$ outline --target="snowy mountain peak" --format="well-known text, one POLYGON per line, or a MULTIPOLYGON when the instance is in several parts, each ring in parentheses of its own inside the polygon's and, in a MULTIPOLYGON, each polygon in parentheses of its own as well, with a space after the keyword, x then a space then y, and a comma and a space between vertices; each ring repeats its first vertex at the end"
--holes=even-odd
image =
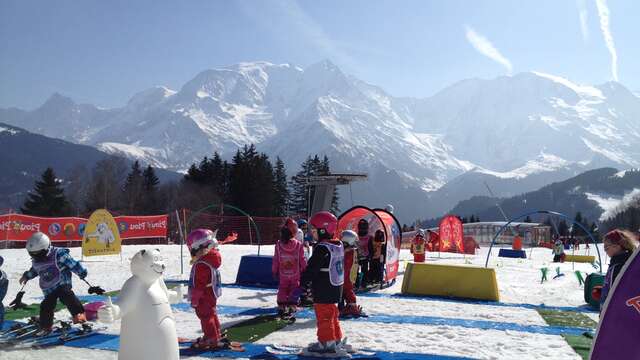
POLYGON ((575 92, 580 96, 593 98, 603 100, 606 98, 599 89, 591 86, 583 85, 576 84, 567 79, 562 77, 544 73, 536 71, 531 72, 538 76, 552 81, 567 87, 575 92))

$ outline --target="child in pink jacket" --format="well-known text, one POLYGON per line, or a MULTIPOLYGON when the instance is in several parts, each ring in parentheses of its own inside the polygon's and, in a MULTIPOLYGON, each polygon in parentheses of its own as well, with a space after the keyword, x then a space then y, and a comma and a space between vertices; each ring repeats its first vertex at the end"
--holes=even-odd
POLYGON ((291 228, 298 225, 291 219, 287 219, 286 223, 281 229, 280 238, 275 246, 275 251, 272 264, 272 270, 274 277, 279 280, 279 284, 277 296, 278 311, 278 315, 285 318, 290 318, 295 313, 298 299, 295 299, 294 290, 300 287, 300 281, 301 275, 306 267, 306 260, 304 256, 304 248, 302 243, 294 237, 295 233, 291 228))

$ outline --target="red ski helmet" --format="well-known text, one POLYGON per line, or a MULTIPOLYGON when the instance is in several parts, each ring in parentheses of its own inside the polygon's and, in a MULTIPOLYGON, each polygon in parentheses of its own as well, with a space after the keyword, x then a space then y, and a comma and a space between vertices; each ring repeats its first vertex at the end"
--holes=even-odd
POLYGON ((327 211, 320 211, 312 216, 309 222, 312 226, 318 230, 320 236, 322 232, 332 237, 337 228, 338 221, 336 217, 331 213, 327 211))

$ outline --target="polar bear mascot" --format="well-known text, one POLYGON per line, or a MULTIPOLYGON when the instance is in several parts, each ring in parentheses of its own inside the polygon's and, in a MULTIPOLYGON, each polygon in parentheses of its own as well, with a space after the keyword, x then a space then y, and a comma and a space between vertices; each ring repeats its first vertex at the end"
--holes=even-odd
POLYGON ((122 318, 120 337, 119 360, 179 360, 178 342, 174 319, 170 304, 180 302, 183 296, 182 286, 178 287, 178 291, 171 291, 167 289, 162 277, 165 267, 158 249, 152 250, 142 250, 135 254, 131 261, 132 276, 124 284, 116 303, 112 304, 109 296, 106 304, 98 310, 98 320, 107 323, 111 323, 118 319, 122 318))
POLYGON ((96 225, 96 231, 92 233, 87 236, 89 238, 96 238, 97 242, 105 245, 108 247, 115 242, 115 237, 113 233, 106 223, 102 222, 96 225))

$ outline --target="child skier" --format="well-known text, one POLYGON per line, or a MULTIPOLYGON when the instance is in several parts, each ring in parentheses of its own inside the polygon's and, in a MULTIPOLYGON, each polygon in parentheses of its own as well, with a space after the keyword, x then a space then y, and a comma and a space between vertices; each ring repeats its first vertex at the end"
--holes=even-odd
POLYGON ((373 241, 370 242, 370 255, 371 259, 370 266, 370 282, 377 285, 382 283, 383 275, 384 255, 385 235, 382 230, 377 230, 374 235, 373 241))
POLYGON ((222 261, 215 233, 208 229, 195 229, 187 236, 187 243, 192 259, 192 265, 189 282, 188 297, 201 323, 203 335, 194 342, 192 347, 199 349, 208 349, 213 350, 227 347, 227 342, 221 340, 221 330, 216 308, 217 298, 221 296, 221 282, 219 270, 222 261))
POLYGON ((304 250, 301 242, 295 238, 291 230, 292 227, 290 223, 295 223, 290 217, 281 229, 281 233, 280 238, 276 244, 272 264, 272 270, 273 276, 279 280, 279 284, 277 296, 278 311, 278 315, 283 318, 291 318, 295 312, 298 299, 293 294, 296 289, 300 287, 300 278, 302 273, 306 267, 306 260, 304 256, 304 250))
POLYGON ((69 249, 53 247, 48 236, 40 232, 36 232, 27 240, 26 248, 32 260, 32 267, 22 275, 19 281, 21 285, 32 279, 39 276, 39 285, 45 296, 40 305, 40 314, 39 321, 40 329, 35 336, 44 336, 52 331, 54 311, 59 298, 72 315, 74 323, 85 323, 86 319, 83 306, 72 290, 72 272, 84 279, 87 275, 87 271, 81 263, 72 258, 69 254, 69 249))
POLYGON ((554 264, 556 262, 564 262, 565 253, 564 252, 564 246, 563 242, 559 239, 556 239, 556 240, 553 246, 552 252, 554 256, 553 260, 554 264))
POLYGON ((358 234, 359 238, 358 247, 358 262, 360 267, 360 271, 357 282, 356 286, 364 288, 367 286, 370 280, 370 273, 369 269, 370 259, 370 243, 372 238, 369 234, 369 222, 365 219, 360 219, 358 223, 358 234))
POLYGON ((345 258, 344 263, 344 274, 343 295, 340 308, 340 317, 343 318, 365 316, 361 307, 357 303, 356 295, 354 291, 354 283, 358 273, 358 266, 353 266, 357 258, 358 236, 353 230, 344 230, 341 235, 341 239, 344 249, 344 254, 345 258))
MULTIPOLYGON (((3 304, 3 300, 6 295, 8 288, 8 279, 6 274, 4 271, 0 270, 0 329, 4 321, 4 316, 5 310, 3 304)), ((4 261, 3 257, 1 255, 0 257, 0 267, 1 267, 4 261)))
POLYGON ((419 229, 416 234, 416 235, 412 241, 410 251, 412 255, 413 253, 414 262, 418 263, 425 262, 426 247, 426 243, 424 231, 425 230, 419 229))
POLYGON ((303 235, 302 239, 297 239, 302 242, 304 249, 304 253, 305 259, 307 262, 311 255, 312 236, 308 230, 308 225, 307 221, 303 219, 299 219, 297 222, 298 228, 302 231, 302 235, 303 235))
POLYGON ((318 241, 302 278, 303 287, 311 285, 314 299, 314 308, 316 316, 318 342, 308 346, 303 353, 311 356, 340 357, 349 356, 342 344, 342 334, 339 322, 339 313, 337 305, 341 299, 344 280, 344 250, 340 241, 334 239, 334 234, 337 228, 337 218, 332 214, 326 211, 321 211, 312 216, 310 223, 313 228, 314 240, 318 241))

